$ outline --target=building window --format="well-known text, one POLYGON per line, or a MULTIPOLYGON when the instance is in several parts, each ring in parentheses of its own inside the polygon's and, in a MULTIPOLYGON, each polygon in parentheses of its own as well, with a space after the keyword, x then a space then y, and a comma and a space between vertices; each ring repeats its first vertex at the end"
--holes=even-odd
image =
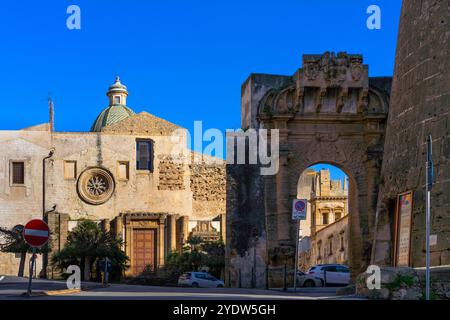
POLYGON ((342 213, 338 211, 339 212, 335 212, 335 221, 339 220, 340 218, 341 220, 342 214, 342 213))
POLYGON ((344 234, 344 232, 341 232, 340 235, 340 251, 344 251, 345 249, 344 234))
POLYGON ((64 161, 64 178, 68 180, 72 180, 77 178, 77 165, 76 161, 64 161))
POLYGON ((330 237, 329 239, 328 250, 328 254, 331 256, 333 253, 333 237, 330 237))
POLYGON ((15 185, 24 185, 25 179, 24 175, 25 173, 25 166, 24 162, 12 162, 12 170, 11 168, 12 176, 12 184, 15 185))
POLYGON ((137 144, 136 151, 137 149, 136 159, 137 161, 136 166, 137 170, 140 170, 153 171, 153 142, 150 140, 137 140, 137 144))
POLYGON ((125 161, 119 161, 118 164, 118 176, 119 180, 129 180, 129 162, 125 161))
POLYGON ((317 244, 317 259, 321 259, 321 244, 322 244, 320 240, 317 244))
POLYGON ((114 104, 121 104, 121 97, 119 96, 114 96, 114 104))
POLYGON ((325 225, 329 223, 329 212, 323 212, 322 215, 322 224, 325 225))

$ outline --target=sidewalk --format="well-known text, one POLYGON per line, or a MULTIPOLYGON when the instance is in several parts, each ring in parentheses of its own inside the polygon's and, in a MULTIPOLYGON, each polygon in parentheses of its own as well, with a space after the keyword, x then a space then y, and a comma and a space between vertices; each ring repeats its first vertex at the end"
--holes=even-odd
MULTIPOLYGON (((81 289, 68 289, 66 282, 67 281, 61 280, 33 279, 32 284, 32 296, 42 296, 64 294, 71 294, 87 290, 90 290, 104 287, 102 284, 94 282, 81 282, 81 289)), ((26 293, 28 286, 28 278, 15 277, 11 276, 5 276, 0 282, 0 296, 15 296, 20 297, 26 293)), ((1 279, 4 276, 0 276, 1 279)))

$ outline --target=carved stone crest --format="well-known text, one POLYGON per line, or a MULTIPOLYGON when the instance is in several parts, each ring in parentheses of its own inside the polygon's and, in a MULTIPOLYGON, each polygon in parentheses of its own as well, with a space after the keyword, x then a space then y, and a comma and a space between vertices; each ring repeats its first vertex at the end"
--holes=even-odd
POLYGON ((305 69, 305 76, 306 76, 308 80, 314 80, 318 77, 320 69, 318 63, 314 62, 310 62, 306 64, 305 69))
POLYGON ((339 86, 339 85, 346 80, 347 69, 349 64, 348 57, 346 53, 338 53, 337 57, 334 53, 330 53, 326 52, 322 58, 322 65, 325 79, 329 82, 330 86, 335 87, 339 86))

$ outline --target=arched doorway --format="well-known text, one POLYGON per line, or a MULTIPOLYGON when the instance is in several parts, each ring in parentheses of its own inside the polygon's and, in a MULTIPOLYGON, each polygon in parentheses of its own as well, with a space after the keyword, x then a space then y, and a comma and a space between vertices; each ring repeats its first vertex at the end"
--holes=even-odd
POLYGON ((349 183, 348 176, 341 170, 335 166, 324 163, 320 163, 309 167, 301 174, 298 181, 297 198, 308 200, 306 219, 299 221, 299 239, 298 264, 299 270, 306 271, 311 267, 318 264, 339 264, 348 265, 349 248, 348 244, 349 236, 349 199, 348 195, 349 187, 349 183))

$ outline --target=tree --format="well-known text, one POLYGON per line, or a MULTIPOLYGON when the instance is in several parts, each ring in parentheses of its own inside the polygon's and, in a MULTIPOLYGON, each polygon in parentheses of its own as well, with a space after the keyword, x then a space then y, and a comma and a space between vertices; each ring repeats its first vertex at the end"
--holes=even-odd
POLYGON ((177 251, 171 251, 166 258, 166 270, 170 274, 179 274, 190 271, 198 271, 201 267, 205 266, 210 269, 210 273, 219 278, 221 277, 221 274, 225 264, 225 247, 222 241, 220 240, 216 242, 208 243, 203 242, 201 238, 197 237, 193 237, 188 240, 189 246, 184 247, 181 253, 177 251))
POLYGON ((55 254, 52 260, 60 269, 64 269, 71 265, 78 265, 82 271, 82 280, 90 280, 91 272, 93 265, 102 259, 107 258, 111 261, 114 267, 112 276, 121 276, 123 270, 128 268, 127 263, 129 259, 121 249, 122 241, 109 232, 104 232, 96 222, 89 220, 81 220, 78 224, 68 235, 67 242, 65 246, 59 253, 55 254))
MULTIPOLYGON (((23 232, 24 226, 18 225, 11 229, 0 227, 0 252, 20 254, 20 260, 18 272, 18 277, 23 277, 24 275, 26 256, 27 253, 33 253, 33 248, 26 243, 23 237, 23 232)), ((48 244, 43 247, 36 249, 36 253, 40 254, 49 252, 49 248, 48 244)))

